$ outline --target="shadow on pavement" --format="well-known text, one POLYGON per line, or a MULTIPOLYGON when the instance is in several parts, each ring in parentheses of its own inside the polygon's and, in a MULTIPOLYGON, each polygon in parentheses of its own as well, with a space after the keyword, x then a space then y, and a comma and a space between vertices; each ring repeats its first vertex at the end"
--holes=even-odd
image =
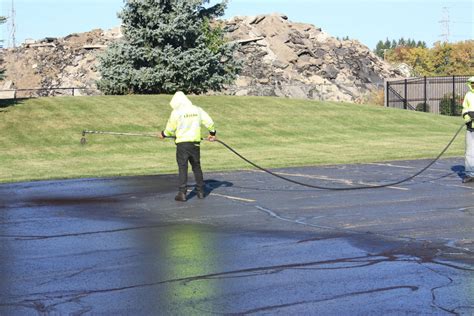
POLYGON ((465 175, 465 167, 461 165, 456 165, 451 167, 451 170, 456 173, 459 177, 459 178, 463 179, 465 175))
MULTIPOLYGON (((233 183, 226 181, 220 181, 211 179, 209 180, 205 180, 205 196, 207 197, 213 190, 218 188, 221 187, 229 187, 233 186, 233 183)), ((188 200, 194 198, 197 194, 195 188, 187 197, 188 200)))

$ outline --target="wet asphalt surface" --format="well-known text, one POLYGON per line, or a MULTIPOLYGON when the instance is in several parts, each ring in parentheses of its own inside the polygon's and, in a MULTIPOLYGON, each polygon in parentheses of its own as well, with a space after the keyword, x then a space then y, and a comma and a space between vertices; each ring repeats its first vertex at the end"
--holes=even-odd
MULTIPOLYGON (((420 176, 406 183, 390 188, 349 191, 314 190, 292 184, 258 171, 223 173, 205 173, 208 197, 201 201, 190 192, 188 202, 174 202, 177 175, 37 182, 0 185, 0 315, 72 314, 145 315, 365 315, 407 314, 428 315, 474 315, 474 184, 461 184, 463 159, 442 159, 420 176)), ((363 184, 378 184, 399 180, 420 170, 428 160, 373 164, 281 169, 275 171, 302 182, 335 187, 348 187, 363 184)))

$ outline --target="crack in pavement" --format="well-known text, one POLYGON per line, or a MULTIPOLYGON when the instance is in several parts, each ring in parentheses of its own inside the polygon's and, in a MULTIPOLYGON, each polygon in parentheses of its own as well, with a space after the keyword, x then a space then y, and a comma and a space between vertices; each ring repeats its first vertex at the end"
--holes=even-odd
MULTIPOLYGON (((264 207, 258 205, 254 205, 254 207, 272 217, 282 221, 289 222, 301 225, 339 232, 350 233, 357 235, 365 235, 370 234, 381 237, 412 242, 417 242, 430 243, 430 240, 418 239, 413 237, 405 236, 396 236, 387 234, 370 232, 369 231, 365 232, 350 229, 312 224, 300 219, 293 219, 284 217, 280 215, 276 212, 264 207)), ((446 245, 446 248, 450 248, 460 250, 465 254, 472 254, 473 252, 467 249, 463 248, 446 245)), ((454 267, 458 269, 464 269, 453 265, 450 267, 454 267)), ((449 264, 443 264, 448 265, 449 264)))
POLYGON ((445 284, 435 287, 431 288, 432 303, 432 307, 433 306, 443 311, 453 315, 459 315, 459 313, 455 312, 455 309, 451 309, 445 308, 440 305, 436 302, 436 293, 435 295, 436 290, 440 289, 441 288, 448 287, 455 282, 454 281, 454 280, 448 276, 444 275, 438 271, 429 267, 425 265, 421 265, 428 270, 433 272, 438 275, 449 280, 447 284, 445 284))
POLYGON ((228 313, 224 313, 227 315, 242 315, 253 314, 261 312, 267 312, 273 310, 287 307, 291 307, 299 305, 310 304, 324 302, 343 298, 382 292, 396 290, 404 289, 408 289, 412 291, 416 291, 420 288, 416 286, 404 285, 399 286, 395 286, 378 288, 370 290, 352 292, 338 295, 322 299, 308 300, 298 301, 290 303, 274 305, 265 306, 261 307, 240 312, 228 313))
POLYGON ((323 226, 312 224, 307 223, 299 220, 295 220, 286 218, 279 215, 275 212, 273 211, 258 205, 255 205, 255 209, 256 208, 268 214, 273 217, 283 221, 300 224, 314 227, 319 228, 333 230, 337 228, 327 226, 323 226))
MULTIPOLYGON (((361 231, 344 228, 335 227, 320 225, 309 223, 304 220, 287 218, 280 215, 276 212, 268 208, 264 207, 252 202, 245 202, 237 200, 233 200, 230 202, 242 205, 251 205, 260 211, 270 216, 279 220, 283 221, 316 228, 333 231, 341 233, 350 233, 355 235, 364 236, 370 235, 377 236, 394 240, 402 241, 406 241, 416 243, 423 243, 424 248, 426 243, 430 244, 433 242, 429 240, 422 239, 406 236, 396 236, 388 234, 369 232, 371 231, 361 231)), ((448 249, 455 249, 462 252, 463 255, 469 255, 473 253, 471 250, 454 246, 448 245, 443 245, 443 248, 448 249)), ((472 269, 462 267, 446 263, 436 262, 431 257, 431 262, 449 267, 460 270, 472 271, 472 269)), ((443 253, 438 249, 438 255, 443 253)), ((320 217, 314 217, 317 218, 322 218, 320 217)), ((417 254, 412 254, 415 256, 417 254)), ((421 260, 425 260, 425 258, 421 260)))
MULTIPOLYGON (((203 280, 220 279, 241 278, 258 276, 278 273, 290 269, 317 269, 321 270, 332 269, 350 269, 361 268, 374 265, 385 262, 411 262, 419 264, 434 272, 440 274, 437 271, 423 265, 426 259, 422 258, 401 258, 393 254, 382 253, 370 255, 317 261, 266 266, 241 269, 173 279, 114 288, 78 291, 39 293, 32 293, 27 296, 31 297, 38 296, 42 298, 32 299, 24 299, 23 301, 0 304, 0 306, 21 306, 33 309, 41 313, 47 313, 53 311, 56 306, 75 301, 80 301, 81 298, 95 294, 122 291, 154 286, 171 283, 181 282, 185 285, 191 282, 203 280), (333 265, 336 264, 350 264, 352 265, 339 267, 323 267, 326 265, 333 265), (42 301, 61 300, 58 302, 47 305, 42 301)), ((399 286, 387 287, 371 290, 342 294, 327 299, 303 301, 279 305, 263 307, 242 312, 239 314, 248 314, 296 305, 320 302, 329 300, 333 300, 350 296, 368 294, 376 292, 407 288, 413 291, 418 290, 417 286, 401 285, 399 286)), ((450 282, 432 289, 432 301, 434 306, 446 312, 456 314, 455 310, 449 310, 437 304, 436 299, 435 290, 449 285, 454 281, 448 277, 450 282)), ((446 266, 450 268, 472 271, 472 269, 465 269, 452 265, 439 262, 431 261, 432 263, 446 266)))
POLYGON ((76 300, 93 294, 106 293, 129 290, 146 287, 150 287, 164 284, 180 282, 187 284, 191 282, 203 280, 218 279, 239 278, 278 273, 290 269, 296 269, 321 265, 325 265, 347 263, 358 263, 355 265, 338 268, 341 269, 350 269, 363 267, 363 260, 369 260, 368 265, 377 264, 383 262, 392 262, 401 261, 396 257, 392 256, 383 258, 379 255, 368 255, 366 256, 361 256, 300 263, 290 263, 286 264, 240 269, 202 275, 178 278, 154 282, 126 286, 122 287, 103 289, 76 291, 41 293, 32 293, 27 296, 31 297, 40 296, 43 298, 33 299, 25 299, 18 302, 0 303, 0 306, 22 306, 35 309, 39 312, 50 312, 52 307, 76 300), (45 305, 41 300, 62 300, 53 304, 45 305))
POLYGON ((37 240, 46 239, 59 238, 72 237, 90 235, 99 234, 112 233, 128 231, 134 230, 149 229, 159 228, 164 226, 167 224, 162 224, 160 225, 150 225, 146 226, 130 227, 111 230, 96 231, 88 232, 83 232, 66 234, 52 235, 0 235, 0 238, 13 238, 17 240, 37 240))
POLYGON ((349 229, 345 228, 341 228, 329 226, 325 226, 308 223, 302 220, 297 220, 286 218, 267 208, 255 204, 255 208, 256 208, 262 211, 275 218, 283 221, 290 222, 301 225, 313 227, 328 230, 343 232, 348 232, 353 234, 362 235, 371 234, 379 236, 384 237, 396 238, 400 240, 416 241, 416 239, 411 237, 395 236, 378 233, 367 232, 363 232, 349 229))
POLYGON ((100 265, 98 265, 98 264, 91 267, 87 267, 74 272, 67 275, 61 276, 56 277, 44 282, 37 284, 41 286, 42 285, 49 284, 55 282, 59 280, 63 280, 73 278, 73 277, 81 274, 87 271, 92 270, 100 265))

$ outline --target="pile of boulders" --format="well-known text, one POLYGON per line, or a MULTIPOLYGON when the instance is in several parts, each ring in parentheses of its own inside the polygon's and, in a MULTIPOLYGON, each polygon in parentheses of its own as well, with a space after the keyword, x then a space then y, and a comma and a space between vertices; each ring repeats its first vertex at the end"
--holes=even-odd
POLYGON ((240 44, 238 58, 244 61, 244 68, 238 80, 226 90, 231 94, 242 95, 259 95, 346 101, 356 102, 375 89, 382 88, 385 79, 398 77, 402 74, 380 59, 365 46, 354 40, 338 40, 310 24, 296 23, 290 22, 286 16, 281 14, 272 14, 253 17, 235 17, 225 23, 228 37, 240 44))
MULTIPOLYGON (((89 32, 72 34, 62 38, 47 38, 36 41, 28 41, 19 47, 5 50, 5 66, 8 79, 13 81, 16 89, 45 89, 36 91, 37 95, 57 95, 67 93, 71 90, 63 90, 59 88, 87 88, 75 90, 75 95, 86 94, 100 94, 96 87, 96 80, 100 78, 97 69, 97 56, 113 41, 121 37, 120 27, 112 30, 104 31, 97 29, 89 32)), ((22 93, 30 96, 29 92, 22 93)), ((20 90, 19 97, 22 94, 20 90)))
MULTIPOLYGON (((358 102, 375 89, 382 88, 385 79, 400 77, 402 73, 383 61, 371 52, 369 48, 354 40, 338 40, 313 25, 290 22, 286 16, 281 14, 272 14, 249 17, 235 17, 223 23, 227 38, 239 45, 235 56, 242 62, 242 70, 237 80, 223 91, 214 93, 234 95, 279 96, 286 97, 358 102)), ((63 87, 83 87, 87 90, 80 90, 75 94, 97 94, 96 81, 100 75, 97 71, 97 56, 112 42, 122 37, 119 27, 111 30, 103 31, 99 29, 84 33, 72 34, 63 38, 47 38, 37 41, 28 41, 17 49, 5 49, 5 56, 7 79, 12 80, 17 89, 44 88, 47 95, 60 94, 60 90, 48 90, 63 87)))

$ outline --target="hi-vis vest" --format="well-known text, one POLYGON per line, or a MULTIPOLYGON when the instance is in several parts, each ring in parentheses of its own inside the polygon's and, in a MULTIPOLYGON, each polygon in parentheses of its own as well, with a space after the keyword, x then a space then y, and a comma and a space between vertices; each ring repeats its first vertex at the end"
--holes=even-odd
MULTIPOLYGON (((469 81, 469 87, 470 91, 467 92, 465 96, 463 101, 463 105, 462 116, 468 115, 474 113, 474 90, 471 86, 469 81)), ((468 124, 468 130, 472 131, 474 127, 471 120, 468 124)))
POLYGON ((211 132, 215 132, 214 123, 210 116, 201 108, 192 104, 192 102, 185 96, 183 92, 177 91, 170 102, 170 105, 173 109, 164 131, 165 136, 176 136, 175 143, 190 142, 201 142, 201 123, 211 132))

